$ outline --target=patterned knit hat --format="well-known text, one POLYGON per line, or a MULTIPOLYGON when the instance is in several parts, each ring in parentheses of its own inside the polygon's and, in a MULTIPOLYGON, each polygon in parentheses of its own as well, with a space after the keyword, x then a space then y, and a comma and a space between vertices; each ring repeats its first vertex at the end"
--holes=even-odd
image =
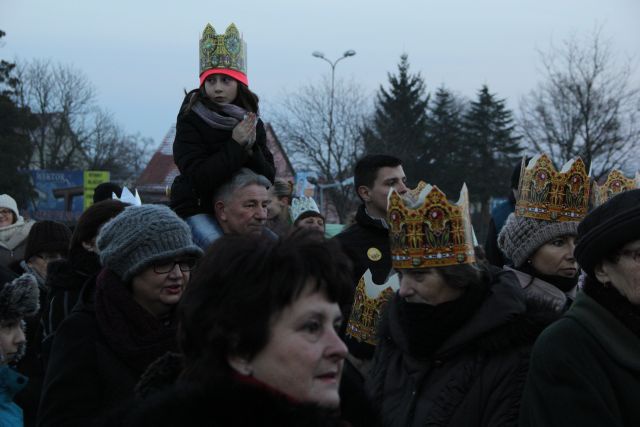
POLYGON ((203 253, 201 249, 193 243, 189 226, 167 207, 162 205, 129 206, 102 227, 96 242, 102 264, 113 271, 126 283, 134 276, 156 261, 182 256, 192 256, 199 257, 203 253))
POLYGON ((509 216, 504 226, 498 236, 498 246, 505 256, 512 260, 516 268, 520 267, 544 244, 555 238, 568 235, 577 235, 578 222, 571 221, 559 222, 548 221, 516 216, 513 212, 509 216))
POLYGON ((45 220, 36 222, 31 229, 27 238, 24 256, 24 260, 28 260, 35 255, 45 252, 56 252, 66 256, 69 247, 72 231, 65 225, 55 221, 45 220))

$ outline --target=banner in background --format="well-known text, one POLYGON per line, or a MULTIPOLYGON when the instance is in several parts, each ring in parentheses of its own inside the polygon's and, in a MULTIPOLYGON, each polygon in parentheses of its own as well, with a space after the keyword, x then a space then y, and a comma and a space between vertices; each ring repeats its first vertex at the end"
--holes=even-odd
POLYGON ((84 195, 83 193, 84 202, 83 202, 85 210, 93 204, 93 197, 95 188, 100 184, 110 181, 110 172, 106 171, 84 171, 84 195))

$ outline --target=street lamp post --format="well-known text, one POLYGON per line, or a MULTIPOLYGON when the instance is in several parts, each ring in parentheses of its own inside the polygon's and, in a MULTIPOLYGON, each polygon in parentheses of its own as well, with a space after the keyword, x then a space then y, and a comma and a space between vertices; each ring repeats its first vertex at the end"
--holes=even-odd
MULTIPOLYGON (((331 67, 331 89, 330 98, 329 121, 329 135, 327 143, 328 148, 329 162, 331 162, 332 144, 334 135, 333 122, 334 97, 335 83, 335 68, 339 61, 355 55, 356 53, 353 49, 346 50, 341 57, 332 62, 331 60, 327 59, 323 53, 315 50, 311 55, 327 62, 331 67)), ((321 209, 324 209, 322 197, 322 188, 320 189, 321 195, 321 209)))

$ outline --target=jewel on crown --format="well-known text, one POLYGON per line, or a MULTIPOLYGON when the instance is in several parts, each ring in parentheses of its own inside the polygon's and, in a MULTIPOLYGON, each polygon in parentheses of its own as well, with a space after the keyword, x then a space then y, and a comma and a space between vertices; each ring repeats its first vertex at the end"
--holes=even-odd
POLYGON ((603 185, 599 185, 595 181, 593 185, 594 201, 594 205, 597 207, 616 195, 625 191, 640 188, 640 173, 637 171, 634 178, 628 178, 619 170, 615 169, 609 173, 603 185))
POLYGON ((518 190, 518 199, 515 212, 516 216, 552 221, 579 221, 587 214, 590 190, 590 181, 584 162, 578 157, 567 162, 560 171, 556 170, 552 162, 546 154, 541 154, 532 158, 527 165, 523 159, 518 190))
POLYGON ((392 262, 393 268, 428 268, 471 263, 475 262, 473 243, 473 235, 469 212, 468 191, 466 185, 463 185, 458 203, 453 204, 448 201, 445 194, 436 187, 421 182, 417 188, 402 196, 392 189, 388 197, 387 222, 388 220, 392 262))

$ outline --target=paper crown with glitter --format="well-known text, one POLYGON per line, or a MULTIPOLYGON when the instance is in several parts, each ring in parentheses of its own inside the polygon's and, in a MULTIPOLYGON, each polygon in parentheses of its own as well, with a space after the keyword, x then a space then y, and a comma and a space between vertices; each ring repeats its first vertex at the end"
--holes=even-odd
POLYGON ((314 199, 310 197, 304 196, 300 196, 302 197, 294 198, 292 201, 290 212, 292 223, 295 223, 300 216, 306 212, 314 212, 321 216, 320 211, 314 199))
POLYGON ((448 201, 445 194, 436 187, 420 182, 417 188, 401 196, 395 190, 391 190, 388 197, 387 220, 388 218, 392 264, 394 268, 407 269, 437 267, 471 263, 475 262, 472 227, 470 219, 468 192, 466 185, 463 185, 458 203, 453 204, 448 201))
POLYGON ((620 171, 616 169, 611 171, 602 185, 598 185, 597 182, 594 182, 592 191, 594 195, 594 206, 599 206, 616 195, 625 191, 640 188, 640 173, 637 171, 634 178, 628 178, 620 171))
POLYGON ((578 157, 567 162, 560 171, 557 171, 550 159, 545 153, 534 157, 526 164, 523 158, 518 189, 519 193, 515 212, 516 216, 556 222, 569 221, 579 221, 587 214, 590 191, 590 181, 584 162, 578 157))
POLYGON ((199 45, 200 67, 200 84, 202 85, 208 76, 215 74, 224 74, 232 77, 248 86, 246 44, 242 38, 236 26, 232 23, 227 28, 224 34, 217 35, 214 28, 208 23, 202 34, 199 45))

